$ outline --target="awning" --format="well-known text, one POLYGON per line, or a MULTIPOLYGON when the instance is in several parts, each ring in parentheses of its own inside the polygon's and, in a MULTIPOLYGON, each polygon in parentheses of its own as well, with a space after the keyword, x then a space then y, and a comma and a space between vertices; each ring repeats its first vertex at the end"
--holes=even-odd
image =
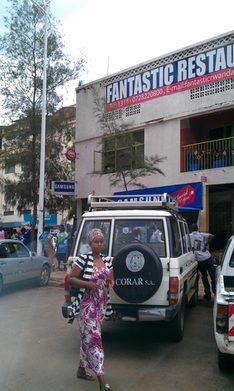
POLYGON ((0 225, 4 228, 13 228, 20 227, 22 226, 22 222, 20 221, 18 222, 10 222, 0 223, 0 225))
MULTIPOLYGON (((202 202, 202 182, 196 182, 194 183, 190 183, 174 185, 159 187, 147 188, 128 191, 128 195, 133 195, 137 196, 144 195, 153 195, 167 193, 169 194, 178 201, 179 211, 186 211, 199 210, 203 209, 202 202)), ((126 194, 126 192, 116 192, 115 195, 122 195, 126 194)), ((141 199, 142 202, 142 196, 141 199)))

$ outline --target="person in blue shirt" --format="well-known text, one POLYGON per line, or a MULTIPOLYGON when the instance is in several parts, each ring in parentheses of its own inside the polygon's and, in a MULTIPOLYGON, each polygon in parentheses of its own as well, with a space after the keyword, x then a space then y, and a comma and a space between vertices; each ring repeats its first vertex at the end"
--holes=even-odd
POLYGON ((61 269, 61 262, 66 263, 67 258, 68 246, 68 236, 69 236, 65 229, 64 225, 61 225, 60 227, 60 231, 57 236, 56 252, 56 256, 58 261, 58 269, 62 270, 61 269))
POLYGON ((191 244, 195 254, 196 259, 198 262, 198 269, 201 274, 203 284, 205 292, 204 298, 208 301, 212 300, 211 299, 211 288, 212 287, 213 294, 215 295, 216 291, 215 268, 213 258, 211 254, 207 248, 207 245, 214 239, 214 235, 210 233, 200 232, 198 228, 197 224, 192 224, 190 229, 191 233, 190 234, 191 244), (208 278, 208 273, 211 281, 211 286, 208 278))
POLYGON ((27 230, 23 227, 21 230, 21 238, 20 238, 23 243, 27 246, 30 247, 31 239, 31 231, 29 230, 27 230))

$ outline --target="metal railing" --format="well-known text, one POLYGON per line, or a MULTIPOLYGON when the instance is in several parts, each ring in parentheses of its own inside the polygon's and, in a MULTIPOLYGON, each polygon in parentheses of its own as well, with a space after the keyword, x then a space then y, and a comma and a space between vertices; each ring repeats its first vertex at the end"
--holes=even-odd
POLYGON ((186 145, 182 147, 182 172, 192 171, 225 167, 234 166, 234 137, 229 137, 210 141, 186 145))

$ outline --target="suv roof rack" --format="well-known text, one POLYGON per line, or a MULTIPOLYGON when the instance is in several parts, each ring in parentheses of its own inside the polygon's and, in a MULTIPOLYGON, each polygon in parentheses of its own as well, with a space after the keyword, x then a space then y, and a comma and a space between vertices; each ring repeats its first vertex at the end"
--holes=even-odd
POLYGON ((142 209, 165 209, 169 210, 178 211, 178 202, 171 195, 167 193, 162 194, 152 194, 129 195, 115 195, 111 196, 105 195, 100 195, 98 196, 91 194, 88 197, 88 202, 89 210, 100 209, 135 209, 133 208, 142 209))

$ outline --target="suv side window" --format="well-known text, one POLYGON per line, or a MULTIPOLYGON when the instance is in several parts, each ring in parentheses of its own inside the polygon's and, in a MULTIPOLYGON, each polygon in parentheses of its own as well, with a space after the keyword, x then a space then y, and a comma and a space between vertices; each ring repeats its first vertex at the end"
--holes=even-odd
POLYGON ((187 252, 187 248, 186 237, 184 229, 184 225, 182 221, 179 222, 179 223, 181 234, 181 239, 183 251, 183 253, 186 253, 187 252))
POLYGON ((182 255, 182 246, 180 233, 178 224, 177 220, 173 217, 171 217, 170 220, 171 225, 172 247, 172 256, 175 257, 182 255))
POLYGON ((186 239, 187 246, 188 252, 192 251, 191 242, 189 229, 187 223, 184 223, 184 224, 186 239))
POLYGON ((190 239, 189 232, 187 224, 183 221, 181 221, 179 222, 182 238, 183 253, 187 253, 187 252, 191 251, 191 244, 190 239))

